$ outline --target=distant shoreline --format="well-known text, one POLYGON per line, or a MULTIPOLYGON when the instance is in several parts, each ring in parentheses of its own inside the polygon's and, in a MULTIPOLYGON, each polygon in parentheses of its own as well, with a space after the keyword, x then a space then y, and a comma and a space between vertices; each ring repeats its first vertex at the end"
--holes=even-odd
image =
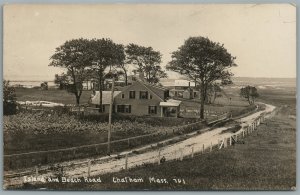
MULTIPOLYGON (((242 77, 236 76, 238 77, 233 77, 233 79, 280 79, 295 80, 298 78, 294 77, 242 77)), ((3 79, 3 80, 7 80, 11 82, 54 82, 54 78, 53 80, 12 80, 4 78, 3 79)), ((180 77, 181 78, 163 78, 160 80, 171 80, 184 79, 180 77)))

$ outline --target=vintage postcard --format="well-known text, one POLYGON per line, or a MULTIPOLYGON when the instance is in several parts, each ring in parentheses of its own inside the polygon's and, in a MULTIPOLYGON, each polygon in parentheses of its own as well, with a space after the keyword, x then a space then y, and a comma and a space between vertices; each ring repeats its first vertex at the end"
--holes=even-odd
POLYGON ((107 4, 56 5, 12 4, 4 6, 3 29, 3 114, 4 162, 3 189, 10 190, 200 190, 296 190, 296 6, 289 4, 107 4))

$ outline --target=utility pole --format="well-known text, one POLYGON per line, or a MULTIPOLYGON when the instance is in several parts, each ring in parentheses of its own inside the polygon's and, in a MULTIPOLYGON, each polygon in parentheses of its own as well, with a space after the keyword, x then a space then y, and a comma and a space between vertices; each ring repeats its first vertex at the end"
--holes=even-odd
POLYGON ((110 105, 109 114, 109 127, 108 136, 108 140, 107 155, 110 155, 111 150, 110 147, 111 134, 112 124, 112 110, 114 98, 114 85, 115 79, 113 76, 112 81, 111 97, 110 105))

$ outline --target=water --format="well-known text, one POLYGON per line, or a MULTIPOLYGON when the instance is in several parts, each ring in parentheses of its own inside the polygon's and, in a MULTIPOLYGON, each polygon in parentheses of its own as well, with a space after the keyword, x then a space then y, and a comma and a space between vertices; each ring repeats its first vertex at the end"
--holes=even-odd
MULTIPOLYGON (((235 77, 232 79, 234 84, 232 87, 235 88, 239 88, 240 86, 244 86, 248 85, 255 86, 262 89, 267 87, 280 88, 288 87, 292 87, 296 88, 296 78, 261 78, 241 77, 235 77)), ((24 80, 21 81, 13 80, 9 83, 13 86, 22 86, 28 88, 36 87, 40 86, 41 83, 45 81, 39 80, 36 81, 24 80)), ((164 85, 169 86, 171 82, 172 84, 174 83, 176 79, 161 79, 161 83, 164 87, 164 85)), ((54 81, 47 81, 45 82, 48 82, 48 86, 51 87, 55 86, 54 81)))
POLYGON ((13 86, 19 86, 27 88, 39 87, 42 84, 40 83, 47 82, 48 82, 48 86, 51 87, 52 87, 56 86, 54 82, 55 81, 10 81, 10 85, 13 86))

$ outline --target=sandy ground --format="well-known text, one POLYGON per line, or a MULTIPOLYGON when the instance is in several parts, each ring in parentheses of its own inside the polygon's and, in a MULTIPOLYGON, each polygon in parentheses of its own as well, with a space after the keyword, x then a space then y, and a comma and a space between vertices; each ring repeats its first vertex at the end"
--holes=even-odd
MULTIPOLYGON (((71 166, 64 168, 64 174, 68 177, 72 177, 93 176, 100 175, 106 173, 117 172, 121 170, 125 169, 125 162, 127 161, 127 169, 132 168, 137 166, 146 164, 151 163, 158 163, 160 158, 165 157, 167 161, 181 158, 192 155, 192 153, 198 153, 208 149, 212 146, 218 145, 223 138, 228 138, 234 135, 239 134, 255 121, 260 115, 264 114, 266 119, 272 115, 270 113, 276 108, 271 105, 265 104, 266 107, 265 110, 259 111, 250 115, 236 120, 241 124, 242 128, 235 133, 225 132, 227 133, 221 133, 229 127, 224 127, 216 128, 212 130, 205 132, 201 134, 196 134, 193 136, 182 141, 169 145, 161 147, 160 149, 150 150, 140 154, 134 154, 128 151, 121 153, 121 158, 118 159, 114 157, 107 157, 96 159, 89 159, 83 163, 78 160, 73 162, 78 165, 71 166), (90 169, 88 166, 90 160, 90 169), (126 158, 126 153, 127 155, 127 160, 126 158), (90 173, 88 176, 88 171, 90 173)), ((21 185, 25 179, 22 177, 15 177, 11 178, 4 179, 4 188, 11 185, 21 185)), ((38 177, 53 177, 53 172, 45 174, 38 174, 38 177)), ((30 174, 27 176, 35 176, 30 174)))

